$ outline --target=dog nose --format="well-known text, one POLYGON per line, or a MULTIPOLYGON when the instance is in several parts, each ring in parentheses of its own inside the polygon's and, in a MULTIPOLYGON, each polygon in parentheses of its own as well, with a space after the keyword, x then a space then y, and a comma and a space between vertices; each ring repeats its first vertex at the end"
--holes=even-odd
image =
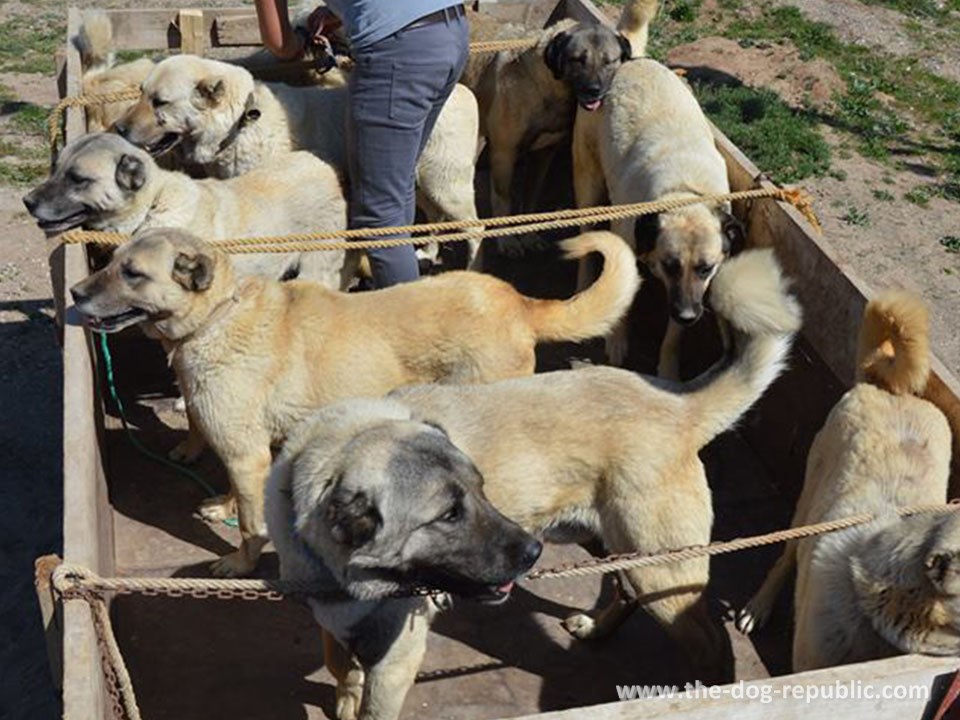
POLYGON ((22 201, 28 211, 32 215, 35 211, 38 203, 33 197, 33 193, 28 193, 27 195, 23 196, 22 201))
POLYGON ((542 543, 534 538, 531 538, 523 544, 521 552, 521 562, 524 567, 528 568, 533 566, 540 556, 543 548, 542 543))
POLYGON ((675 319, 679 324, 688 325, 694 323, 698 318, 700 314, 699 308, 695 306, 686 306, 681 308, 677 308, 675 314, 675 319))
POLYGON ((129 133, 129 126, 120 120, 118 120, 113 124, 112 128, 115 133, 119 134, 122 138, 127 138, 129 133))

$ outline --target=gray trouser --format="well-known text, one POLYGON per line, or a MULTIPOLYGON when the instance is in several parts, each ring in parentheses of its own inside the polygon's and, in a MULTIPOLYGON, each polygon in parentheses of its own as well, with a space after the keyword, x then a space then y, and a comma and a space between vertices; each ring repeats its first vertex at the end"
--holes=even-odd
MULTIPOLYGON (((415 170, 418 159, 441 110, 463 70, 468 54, 468 28, 465 18, 451 7, 440 21, 419 25, 415 23, 380 41, 354 52, 355 65, 349 80, 350 94, 348 128, 351 186, 350 209, 350 228, 359 228, 410 225, 415 221, 415 170)), ((382 287, 417 279, 420 274, 413 246, 368 251, 375 286, 382 287)))

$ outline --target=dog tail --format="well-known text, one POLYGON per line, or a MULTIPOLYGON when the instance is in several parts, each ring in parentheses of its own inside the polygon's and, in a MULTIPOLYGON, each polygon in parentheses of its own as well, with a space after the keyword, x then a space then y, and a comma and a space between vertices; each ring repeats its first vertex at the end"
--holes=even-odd
POLYGON ((930 362, 927 307, 920 298, 908 292, 896 290, 884 293, 867 304, 859 335, 857 362, 859 379, 877 386, 893 394, 921 394, 926 386, 930 372, 930 362))
POLYGON ((711 305, 722 320, 729 324, 733 337, 730 357, 706 384, 688 395, 692 405, 688 416, 701 447, 734 424, 762 395, 784 368, 793 337, 801 325, 801 309, 798 302, 788 291, 788 283, 770 248, 744 251, 738 256, 724 262, 711 285, 711 305))
POLYGON ((107 69, 114 64, 112 23, 105 10, 88 10, 83 13, 82 22, 74 42, 81 55, 81 63, 84 74, 93 70, 107 69))
POLYGON ((538 341, 579 341, 606 335, 627 312, 640 285, 640 279, 633 250, 618 236, 605 230, 586 233, 563 241, 560 245, 567 259, 582 258, 594 251, 603 255, 604 265, 601 275, 590 287, 566 300, 525 299, 529 321, 534 330, 538 341))
POLYGON ((657 14, 659 4, 659 0, 628 0, 624 5, 616 28, 630 43, 632 50, 632 57, 637 58, 645 56, 650 24, 657 14))

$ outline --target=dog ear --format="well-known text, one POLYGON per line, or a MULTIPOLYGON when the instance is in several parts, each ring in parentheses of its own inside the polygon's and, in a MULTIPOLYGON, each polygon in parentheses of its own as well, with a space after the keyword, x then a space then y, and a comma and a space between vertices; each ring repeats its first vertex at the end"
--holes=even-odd
POLYGON ((724 211, 720 214, 721 226, 721 230, 723 238, 723 249, 725 256, 731 256, 739 254, 743 249, 746 243, 746 230, 744 224, 732 214, 724 211))
POLYGON ((200 100, 203 105, 208 107, 218 105, 225 94, 226 90, 224 79, 216 78, 203 78, 195 85, 195 94, 200 100))
POLYGON ((354 549, 361 547, 372 539, 382 525, 382 517, 377 509, 363 492, 355 494, 348 502, 339 502, 335 500, 329 506, 327 516, 332 536, 335 541, 354 549))
POLYGON ((134 155, 128 154, 123 154, 120 158, 115 169, 115 182, 121 189, 134 192, 140 190, 146 182, 146 168, 142 159, 134 155))
POLYGON ((620 58, 621 62, 629 62, 633 57, 633 49, 629 40, 625 35, 618 33, 617 35, 617 39, 621 49, 621 56, 620 58))
POLYGON ((548 43, 544 51, 544 61, 548 68, 552 71, 554 78, 559 80, 563 78, 565 63, 565 52, 571 37, 569 33, 565 32, 560 32, 553 37, 548 43))
POLYGON ((172 278, 183 287, 188 290, 197 292, 207 290, 212 283, 214 272, 214 261, 212 257, 201 253, 192 256, 184 253, 179 253, 174 262, 172 278))
POLYGON ((640 216, 636 219, 634 227, 634 237, 637 254, 641 256, 651 253, 655 248, 660 229, 659 217, 659 213, 654 213, 640 216))

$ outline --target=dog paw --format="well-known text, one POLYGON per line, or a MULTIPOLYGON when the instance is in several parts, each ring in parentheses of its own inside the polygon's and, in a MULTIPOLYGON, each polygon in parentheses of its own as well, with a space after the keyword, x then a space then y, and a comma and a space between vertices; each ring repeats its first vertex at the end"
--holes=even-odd
POLYGON ((236 516, 236 502, 234 497, 230 495, 219 495, 208 499, 201 503, 198 509, 199 516, 204 520, 210 522, 222 522, 228 519, 236 516))
POLYGON ((763 607, 752 599, 747 605, 738 612, 735 623, 738 630, 743 634, 748 635, 764 626, 769 616, 769 609, 763 607))
POLYGON ((349 686, 345 687, 338 685, 336 693, 337 697, 336 702, 336 716, 337 720, 357 720, 360 714, 360 707, 362 696, 362 686, 349 686))
POLYGON ((240 551, 236 551, 220 558, 211 564, 210 569, 214 577, 226 578, 247 576, 254 571, 256 563, 251 561, 240 551))
POLYGON ((596 625, 594 619, 585 613, 577 613, 567 617, 562 624, 570 635, 580 640, 592 639, 596 625))
POLYGON ((192 464, 201 456, 206 446, 203 440, 194 436, 188 436, 187 438, 176 445, 168 454, 169 459, 184 464, 192 464))
POLYGON ((186 412, 186 402, 184 396, 178 396, 174 402, 173 407, 174 411, 178 413, 185 414, 186 412))

